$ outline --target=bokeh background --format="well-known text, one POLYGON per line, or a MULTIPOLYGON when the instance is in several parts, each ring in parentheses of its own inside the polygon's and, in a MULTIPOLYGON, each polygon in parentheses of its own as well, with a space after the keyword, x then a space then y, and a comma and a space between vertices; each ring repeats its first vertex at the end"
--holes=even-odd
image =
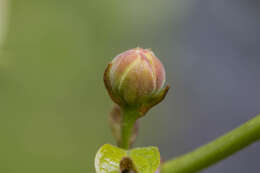
MULTIPOLYGON (((164 102, 150 111, 148 116, 142 119, 140 133, 135 146, 155 145, 159 147, 162 157, 166 160, 185 153, 215 138, 260 113, 260 11, 260 3, 256 0, 176 0, 172 1, 168 0, 133 0, 129 1, 107 0, 62 0, 0 0, 0 172, 9 173, 93 173, 95 151, 105 143, 114 143, 107 121, 107 115, 113 105, 105 90, 102 77, 106 65, 116 54, 138 46, 152 49, 165 65, 167 76, 167 82, 172 88, 164 102)), ((247 172, 256 173, 260 172, 260 144, 257 143, 218 164, 202 172, 209 173, 243 173, 247 172)))

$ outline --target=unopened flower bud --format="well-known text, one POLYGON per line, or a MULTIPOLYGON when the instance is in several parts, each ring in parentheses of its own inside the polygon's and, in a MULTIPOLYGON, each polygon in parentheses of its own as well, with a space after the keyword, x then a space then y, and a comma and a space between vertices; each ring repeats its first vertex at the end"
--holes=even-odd
POLYGON ((112 99, 119 105, 139 106, 145 112, 152 106, 160 102, 166 94, 169 87, 168 86, 164 89, 162 89, 165 82, 165 71, 163 66, 159 59, 155 55, 150 49, 135 48, 124 52, 115 57, 109 65, 105 73, 104 78, 105 84, 112 99))

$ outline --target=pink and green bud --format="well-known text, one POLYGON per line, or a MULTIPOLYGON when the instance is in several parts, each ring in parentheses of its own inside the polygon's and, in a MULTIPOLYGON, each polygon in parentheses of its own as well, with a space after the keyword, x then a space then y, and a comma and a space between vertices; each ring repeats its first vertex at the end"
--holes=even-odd
POLYGON ((109 65, 106 71, 104 76, 104 80, 111 98, 118 104, 121 106, 122 104, 127 105, 134 106, 138 106, 142 109, 142 106, 155 105, 158 99, 161 101, 159 97, 166 96, 161 92, 163 91, 167 92, 168 88, 164 89, 163 88, 165 81, 165 70, 162 63, 160 61, 150 49, 135 48, 124 52, 115 57, 109 65))

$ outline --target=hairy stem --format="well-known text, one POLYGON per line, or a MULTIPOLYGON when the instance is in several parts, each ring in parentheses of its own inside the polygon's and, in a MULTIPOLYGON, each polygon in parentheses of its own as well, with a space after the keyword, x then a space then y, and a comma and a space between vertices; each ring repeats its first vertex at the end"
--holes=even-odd
POLYGON ((162 173, 191 173, 196 172, 208 167, 213 164, 229 156, 251 144, 256 141, 260 139, 260 115, 259 115, 245 123, 239 127, 233 130, 211 142, 193 151, 175 159, 168 161, 163 164, 161 169, 162 173))
POLYGON ((120 147, 125 149, 129 149, 130 145, 131 135, 132 137, 133 129, 134 125, 139 115, 138 111, 135 110, 137 109, 126 108, 124 109, 123 110, 123 116, 121 130, 121 140, 120 147))

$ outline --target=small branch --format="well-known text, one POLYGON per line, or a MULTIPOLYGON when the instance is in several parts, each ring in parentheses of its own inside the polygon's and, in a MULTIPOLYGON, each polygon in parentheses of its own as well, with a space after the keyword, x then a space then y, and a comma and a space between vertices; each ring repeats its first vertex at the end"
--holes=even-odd
POLYGON ((256 117, 250 120, 239 127, 209 143, 193 151, 175 159, 168 161, 163 164, 161 169, 162 173, 191 173, 196 172, 208 167, 225 158, 244 148, 260 139, 260 115, 257 115, 256 117))

